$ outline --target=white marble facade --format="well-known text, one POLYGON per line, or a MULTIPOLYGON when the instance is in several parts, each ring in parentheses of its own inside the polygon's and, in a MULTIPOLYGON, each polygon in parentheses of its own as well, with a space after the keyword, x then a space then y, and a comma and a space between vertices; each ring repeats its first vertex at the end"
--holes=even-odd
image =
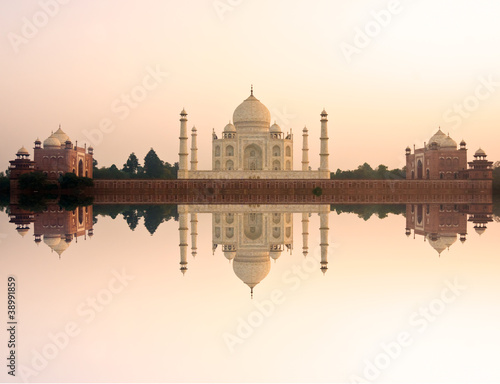
POLYGON ((188 147, 187 114, 184 109, 181 113, 179 164, 178 179, 245 179, 249 178, 264 179, 330 179, 330 174, 328 160, 328 147, 327 114, 324 110, 321 114, 321 141, 320 166, 319 170, 311 170, 309 164, 308 149, 308 128, 303 129, 302 165, 301 170, 293 170, 293 138, 292 129, 285 134, 275 121, 271 126, 271 118, 269 110, 254 96, 252 88, 250 96, 237 107, 233 114, 233 123, 229 122, 225 127, 220 137, 213 130, 212 135, 212 170, 198 170, 197 149, 197 129, 193 127, 191 133, 191 156, 190 165, 188 169, 188 147))

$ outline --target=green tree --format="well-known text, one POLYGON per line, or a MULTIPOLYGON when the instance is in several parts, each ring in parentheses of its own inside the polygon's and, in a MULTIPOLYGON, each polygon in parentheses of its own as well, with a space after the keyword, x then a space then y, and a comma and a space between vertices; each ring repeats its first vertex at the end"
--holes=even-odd
POLYGON ((139 167, 139 161, 137 157, 134 152, 132 152, 123 167, 122 171, 130 175, 130 176, 135 175, 136 175, 139 167))
POLYGON ((47 175, 41 172, 35 171, 37 172, 32 172, 21 175, 18 180, 19 189, 24 190, 41 191, 46 189, 48 183, 47 179, 48 179, 47 175))
POLYGON ((164 174, 164 170, 163 163, 157 155, 155 151, 151 147, 151 149, 147 154, 144 159, 144 167, 145 175, 150 178, 161 178, 164 174))

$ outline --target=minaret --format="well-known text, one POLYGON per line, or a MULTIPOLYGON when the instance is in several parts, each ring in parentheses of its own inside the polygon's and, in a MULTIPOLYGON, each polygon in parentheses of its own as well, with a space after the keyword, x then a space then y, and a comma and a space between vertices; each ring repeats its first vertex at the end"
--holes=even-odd
POLYGON ((309 214, 307 213, 302 213, 302 225, 303 245, 303 253, 304 257, 306 257, 308 253, 308 238, 309 232, 308 234, 309 222, 309 214))
POLYGON ((181 115, 180 122, 181 122, 180 129, 180 135, 179 139, 180 143, 179 150, 179 164, 178 179, 184 179, 188 178, 188 146, 187 123, 187 117, 186 119, 187 114, 185 110, 183 109, 180 114, 181 115))
POLYGON ((181 267, 180 269, 183 275, 187 272, 187 250, 188 246, 187 242, 188 232, 188 213, 184 212, 179 212, 179 227, 180 245, 179 243, 180 251, 180 263, 181 267))
POLYGON ((197 253, 197 234, 198 236, 197 230, 197 226, 198 222, 197 217, 197 213, 191 213, 191 237, 192 249, 191 247, 192 252, 192 256, 195 257, 197 253))
POLYGON ((327 118, 328 114, 324 109, 321 114, 321 134, 320 141, 321 139, 320 156, 320 166, 321 178, 330 178, 329 171, 328 156, 329 158, 328 147, 328 137, 327 122, 328 122, 327 118))
POLYGON ((191 171, 196 171, 198 162, 197 157, 197 130, 195 126, 193 126, 191 136, 191 171))
POLYGON ((320 213, 320 236, 321 244, 320 242, 321 254, 321 271, 325 274, 328 268, 327 269, 328 260, 327 262, 328 246, 328 217, 329 213, 320 213))
POLYGON ((302 171, 307 171, 309 170, 308 145, 308 131, 306 127, 304 127, 303 132, 303 140, 302 159, 302 171))

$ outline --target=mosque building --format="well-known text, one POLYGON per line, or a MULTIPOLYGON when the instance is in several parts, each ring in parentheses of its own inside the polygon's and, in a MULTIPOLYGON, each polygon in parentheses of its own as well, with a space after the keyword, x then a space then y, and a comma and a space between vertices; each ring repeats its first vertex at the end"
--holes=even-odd
POLYGON ((486 161, 486 153, 481 149, 477 150, 474 156, 475 160, 471 162, 467 162, 467 152, 466 143, 463 139, 459 145, 448 135, 442 132, 440 128, 429 140, 429 143, 425 143, 423 148, 415 149, 412 154, 410 147, 406 147, 406 179, 418 179, 438 180, 442 179, 446 180, 455 179, 492 180, 492 162, 486 161))
MULTIPOLYGON (((245 284, 250 288, 251 298, 255 287, 271 272, 271 260, 277 261, 285 250, 291 252, 293 248, 293 213, 302 213, 302 235, 303 255, 307 256, 309 252, 309 216, 314 212, 320 214, 320 260, 316 260, 320 271, 326 274, 328 262, 328 218, 330 210, 330 205, 265 205, 261 206, 241 205, 226 206, 222 205, 179 205, 180 269, 184 275, 188 269, 188 239, 189 223, 191 227, 191 249, 193 258, 197 255, 198 213, 212 213, 212 233, 213 253, 220 245, 225 258, 231 263, 234 274, 245 284)), ((319 257, 314 251, 314 257, 319 257)))
POLYGON ((30 231, 30 225, 33 224, 33 229, 34 241, 37 245, 43 242, 51 251, 56 253, 60 257, 69 247, 73 241, 76 243, 79 237, 87 238, 93 236, 93 206, 79 207, 72 211, 67 211, 60 207, 57 201, 49 201, 45 210, 38 213, 34 213, 23 209, 17 204, 11 204, 9 217, 11 223, 16 224, 16 231, 24 238, 30 231))
POLYGON ((324 109, 321 114, 321 135, 320 166, 318 170, 312 170, 309 164, 308 129, 304 128, 302 132, 303 141, 301 170, 294 170, 293 163, 293 137, 292 130, 286 133, 282 129, 275 121, 271 126, 271 116, 268 108, 254 96, 252 87, 250 96, 235 109, 232 120, 224 128, 220 138, 213 130, 212 137, 212 170, 198 170, 197 145, 197 128, 193 127, 191 133, 191 152, 190 167, 188 167, 188 147, 187 114, 184 108, 181 113, 179 163, 178 179, 244 179, 249 178, 272 179, 330 179, 328 144, 327 114, 324 109))
POLYGON ((44 172, 47 175, 49 180, 55 181, 62 175, 66 173, 73 173, 81 177, 87 177, 92 178, 93 174, 93 147, 78 147, 77 143, 73 144, 69 137, 59 126, 59 129, 43 141, 43 147, 41 142, 38 138, 34 144, 34 160, 29 159, 30 153, 24 146, 17 152, 15 160, 10 161, 10 174, 11 184, 15 189, 18 177, 24 173, 36 171, 44 172))
POLYGON ((406 209, 406 235, 410 237, 412 229, 414 235, 422 236, 425 241, 440 255, 449 248, 459 239, 462 244, 467 240, 467 226, 468 222, 473 222, 476 234, 481 235, 485 232, 488 222, 492 222, 492 204, 453 204, 449 203, 445 204, 429 203, 431 204, 407 204, 406 209))

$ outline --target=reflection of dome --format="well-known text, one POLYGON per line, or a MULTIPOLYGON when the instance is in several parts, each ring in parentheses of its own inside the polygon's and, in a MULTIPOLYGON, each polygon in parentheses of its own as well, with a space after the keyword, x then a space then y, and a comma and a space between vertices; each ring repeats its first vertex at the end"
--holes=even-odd
POLYGON ((242 255, 238 254, 233 261, 233 269, 237 277, 250 287, 253 294, 253 288, 267 276, 271 267, 269 255, 265 252, 261 252, 253 255, 242 255))
POLYGON ((224 256, 230 261, 234 259, 236 255, 236 252, 234 251, 226 251, 225 253, 224 251, 224 256))
POLYGON ((18 150, 17 155, 24 156, 29 156, 29 153, 27 149, 24 146, 22 147, 18 150))
POLYGON ((66 141, 70 140, 67 134, 63 132, 60 126, 59 127, 59 128, 52 136, 59 140, 60 143, 66 143, 66 141))
POLYGON ((65 241, 60 241, 53 249, 59 256, 69 247, 69 243, 65 241))
POLYGON ((429 139, 429 143, 427 144, 427 148, 431 148, 430 147, 433 143, 437 143, 440 149, 441 148, 446 148, 455 149, 457 148, 457 144, 452 138, 445 134, 439 129, 437 133, 435 134, 429 139))
POLYGON ((242 128, 252 128, 269 129, 271 117, 269 111, 265 105, 261 103, 258 99, 254 97, 252 91, 252 94, 236 108, 233 114, 233 122, 237 129, 242 128))
POLYGON ((439 254, 447 248, 448 248, 455 243, 457 239, 456 234, 452 235, 438 235, 436 239, 433 239, 430 234, 426 236, 429 243, 439 254))
POLYGON ((487 227, 476 227, 474 228, 477 234, 478 233, 480 235, 481 235, 485 232, 486 228, 487 227))
POLYGON ((58 235, 44 235, 44 240, 43 238, 44 243, 48 246, 53 250, 55 246, 59 244, 61 241, 61 237, 58 235))
POLYGON ((225 126, 224 131, 225 132, 236 132, 236 129, 234 125, 230 122, 225 126))
POLYGON ((486 156, 486 152, 480 148, 475 152, 475 156, 474 154, 475 157, 486 156))
POLYGON ((280 133, 282 132, 281 129, 277 123, 276 125, 276 121, 270 128, 270 132, 273 133, 280 133))
POLYGON ((20 228, 16 229, 19 234, 23 237, 29 232, 29 228, 20 228))
POLYGON ((273 250, 271 251, 270 252, 270 257, 274 260, 276 261, 281 255, 281 250, 273 250))
POLYGON ((47 138, 43 143, 44 148, 55 147, 61 147, 61 143, 53 134, 47 138))

